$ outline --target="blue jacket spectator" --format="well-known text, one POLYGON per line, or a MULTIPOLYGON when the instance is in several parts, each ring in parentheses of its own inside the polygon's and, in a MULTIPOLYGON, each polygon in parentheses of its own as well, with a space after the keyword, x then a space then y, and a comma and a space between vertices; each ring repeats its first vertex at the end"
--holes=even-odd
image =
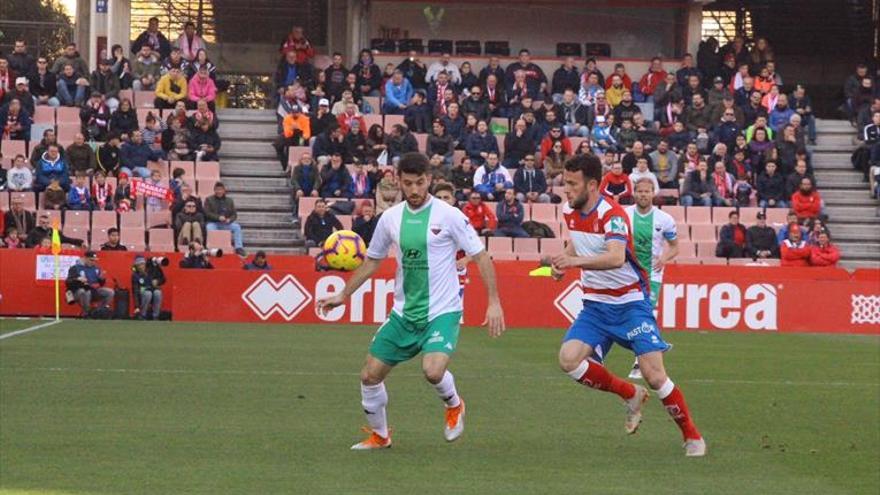
POLYGON ((787 99, 787 95, 781 94, 778 98, 776 107, 769 113, 769 125, 774 132, 779 132, 789 123, 791 116, 796 112, 788 106, 787 99))
POLYGON ((336 154, 331 157, 330 163, 324 166, 321 171, 321 184, 320 196, 324 198, 342 198, 351 199, 353 193, 351 176, 347 169, 343 164, 341 155, 336 154))
POLYGON ((495 136, 488 132, 488 127, 485 121, 480 121, 477 126, 477 131, 471 134, 467 139, 465 146, 466 153, 471 159, 474 164, 480 165, 484 163, 489 152, 499 153, 498 144, 495 136))
POLYGON ((396 70, 391 78, 385 83, 385 98, 383 108, 385 114, 402 115, 413 95, 414 90, 410 81, 403 77, 402 71, 396 70))
POLYGON ((487 161, 485 165, 481 166, 475 171, 473 179, 474 190, 480 193, 484 198, 484 200, 493 201, 502 196, 502 192, 513 187, 513 180, 508 170, 504 167, 498 164, 497 154, 493 153, 487 161))
POLYGON ((548 188, 545 175, 543 170, 539 170, 534 167, 535 161, 535 155, 531 154, 524 157, 525 165, 517 170, 514 175, 514 190, 517 195, 517 198, 521 201, 528 199, 532 201, 549 202, 550 198, 546 193, 548 188))
POLYGON ((529 237, 522 227, 525 211, 522 203, 517 200, 513 190, 508 189, 505 192, 503 200, 498 203, 496 207, 497 225, 494 235, 500 237, 515 237, 522 238, 529 237))
POLYGON ((69 190, 70 186, 70 178, 69 167, 60 154, 57 145, 51 144, 39 159, 36 168, 36 180, 34 190, 41 193, 48 186, 52 179, 57 179, 62 188, 65 192, 69 190))
POLYGON ((157 160, 161 158, 161 153, 151 148, 148 144, 144 142, 142 133, 139 131, 134 131, 129 142, 123 143, 120 149, 119 156, 121 165, 120 172, 126 172, 129 176, 136 175, 142 178, 147 178, 151 175, 147 166, 148 162, 157 160))

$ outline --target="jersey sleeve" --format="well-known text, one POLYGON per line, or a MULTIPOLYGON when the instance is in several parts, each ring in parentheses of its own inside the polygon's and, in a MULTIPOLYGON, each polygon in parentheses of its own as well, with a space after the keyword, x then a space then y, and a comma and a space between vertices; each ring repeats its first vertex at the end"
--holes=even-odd
POLYGON ((613 208, 606 213, 603 219, 603 228, 606 242, 613 241, 618 241, 627 243, 630 236, 629 220, 627 215, 622 208, 613 208))
POLYGON ((460 211, 456 209, 452 214, 450 220, 452 234, 455 242, 459 249, 465 252, 466 255, 473 256, 484 250, 484 246, 481 240, 465 215, 460 211))
POLYGON ((672 241, 677 240, 677 227, 675 222, 673 218, 668 215, 663 215, 663 224, 661 227, 661 231, 664 238, 668 241, 672 241))
POLYGON ((375 229, 374 234, 371 240, 366 253, 368 258, 381 260, 386 258, 393 242, 393 236, 390 231, 392 224, 387 214, 380 216, 375 229))

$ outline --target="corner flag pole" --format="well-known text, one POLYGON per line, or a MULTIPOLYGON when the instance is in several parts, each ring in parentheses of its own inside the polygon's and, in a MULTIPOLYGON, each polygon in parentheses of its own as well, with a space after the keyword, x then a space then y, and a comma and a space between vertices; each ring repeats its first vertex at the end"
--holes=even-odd
POLYGON ((56 218, 53 222, 51 250, 54 260, 54 271, 55 293, 55 320, 60 321, 60 260, 61 244, 59 230, 59 222, 56 218))

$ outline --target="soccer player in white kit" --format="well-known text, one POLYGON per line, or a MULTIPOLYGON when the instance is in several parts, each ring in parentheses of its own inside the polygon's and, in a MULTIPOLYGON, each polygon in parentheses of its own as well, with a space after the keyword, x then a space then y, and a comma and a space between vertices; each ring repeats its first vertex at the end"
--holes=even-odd
POLYGON ((584 303, 583 309, 564 336, 558 357, 561 369, 577 382, 591 388, 616 394, 624 401, 626 408, 625 431, 635 434, 641 422, 643 405, 649 394, 644 387, 630 383, 616 376, 601 364, 601 353, 608 351, 614 343, 631 350, 637 358, 646 382, 657 394, 681 431, 686 455, 696 457, 706 455, 706 443, 694 423, 682 392, 666 375, 662 353, 670 347, 659 334, 649 299, 647 274, 635 258, 632 233, 628 217, 620 205, 603 197, 598 190, 602 175, 602 163, 594 155, 579 155, 567 160, 563 174, 567 202, 562 208, 570 239, 565 251, 551 258, 553 278, 561 279, 566 269, 580 269, 584 303))
POLYGON ((391 249, 395 249, 397 262, 393 309, 387 320, 376 332, 361 372, 362 405, 370 427, 368 438, 352 446, 352 450, 371 450, 391 447, 391 439, 386 417, 387 393, 383 381, 395 365, 423 354, 422 367, 425 377, 433 386, 446 408, 443 434, 448 442, 461 437, 464 426, 465 404, 458 394, 453 377, 447 368, 458 341, 459 325, 463 309, 456 264, 456 252, 462 250, 477 264, 488 293, 488 304, 486 316, 490 336, 497 337, 505 330, 503 313, 497 291, 494 268, 482 242, 464 214, 456 208, 428 194, 430 183, 428 158, 418 153, 406 153, 398 163, 398 174, 404 201, 386 210, 379 219, 364 262, 350 278, 341 292, 317 302, 318 310, 324 312, 341 305, 352 294, 376 271, 391 249))
MULTIPOLYGON (((671 215, 653 206, 653 200, 656 192, 654 188, 654 181, 647 178, 643 178, 636 181, 634 185, 635 204, 625 208, 632 226, 636 257, 643 268, 647 271, 650 278, 650 295, 652 306, 656 308, 662 286, 663 272, 666 265, 676 257, 679 251, 678 246, 676 223, 671 215)), ((642 375, 636 360, 629 375, 630 379, 641 379, 642 375)))

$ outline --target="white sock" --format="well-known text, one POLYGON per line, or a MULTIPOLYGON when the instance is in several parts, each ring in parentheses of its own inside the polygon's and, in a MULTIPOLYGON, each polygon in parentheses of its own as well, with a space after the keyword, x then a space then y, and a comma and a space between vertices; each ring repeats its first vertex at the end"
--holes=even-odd
POLYGON ((588 360, 583 360, 576 369, 575 369, 566 373, 574 380, 579 382, 589 368, 589 364, 588 360))
POLYGON ((450 408, 459 406, 461 402, 455 387, 454 378, 452 374, 447 370, 446 370, 443 377, 440 382, 434 385, 435 390, 442 401, 450 408))
POLYGON ((670 395, 675 387, 674 383, 668 377, 664 384, 660 388, 656 390, 657 395, 661 400, 664 399, 670 395))
POLYGON ((384 438, 388 438, 388 430, 386 412, 386 407, 388 400, 388 396, 385 387, 384 382, 374 385, 369 385, 361 384, 362 404, 368 422, 371 428, 375 433, 384 438))

